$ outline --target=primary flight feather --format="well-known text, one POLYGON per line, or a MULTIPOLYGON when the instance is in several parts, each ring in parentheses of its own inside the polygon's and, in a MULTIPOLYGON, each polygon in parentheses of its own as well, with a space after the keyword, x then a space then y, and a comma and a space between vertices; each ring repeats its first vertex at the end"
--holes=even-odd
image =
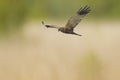
POLYGON ((55 25, 48 25, 44 24, 44 23, 42 20, 42 24, 46 26, 48 28, 55 28, 59 30, 57 31, 60 31, 64 33, 78 35, 79 36, 83 36, 74 32, 74 29, 86 15, 87 14, 90 12, 90 7, 86 5, 86 6, 82 8, 82 7, 77 11, 75 15, 70 18, 67 23, 64 27, 60 27, 55 25))

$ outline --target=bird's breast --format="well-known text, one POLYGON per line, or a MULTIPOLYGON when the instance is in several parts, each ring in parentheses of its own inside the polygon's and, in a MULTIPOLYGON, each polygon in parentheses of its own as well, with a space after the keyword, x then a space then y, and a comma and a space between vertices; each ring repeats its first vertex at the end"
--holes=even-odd
POLYGON ((71 33, 74 32, 70 29, 65 28, 60 32, 67 33, 71 33))

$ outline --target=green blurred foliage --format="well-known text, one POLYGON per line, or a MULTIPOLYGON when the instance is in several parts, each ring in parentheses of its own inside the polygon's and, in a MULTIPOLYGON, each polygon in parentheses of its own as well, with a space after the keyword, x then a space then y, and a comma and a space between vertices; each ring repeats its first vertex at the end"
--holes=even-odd
POLYGON ((72 0, 74 1, 66 0, 0 0, 0 33, 9 33, 11 31, 16 31, 22 29, 21 26, 26 20, 33 19, 51 18, 56 19, 56 17, 60 19, 61 18, 65 18, 75 13, 76 10, 82 6, 89 5, 91 8, 91 14, 89 16, 92 18, 97 18, 95 19, 102 18, 114 18, 119 19, 120 17, 120 8, 119 10, 120 4, 119 6, 120 0, 72 0))
POLYGON ((9 33, 9 31, 12 31, 20 29, 21 26, 19 26, 23 23, 29 12, 30 2, 29 0, 18 0, 20 1, 14 0, 3 0, 1 1, 0 2, 0 32, 3 33, 9 33))

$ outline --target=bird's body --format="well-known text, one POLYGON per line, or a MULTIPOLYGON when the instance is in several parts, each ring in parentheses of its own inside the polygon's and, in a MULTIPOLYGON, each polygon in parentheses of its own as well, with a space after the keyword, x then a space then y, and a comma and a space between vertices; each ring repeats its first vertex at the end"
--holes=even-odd
POLYGON ((66 28, 62 27, 57 30, 67 34, 75 34, 73 35, 83 36, 74 32, 73 31, 73 30, 66 28))
POLYGON ((64 27, 59 27, 55 25, 45 25, 43 21, 42 20, 42 24, 46 26, 48 28, 55 28, 59 30, 57 31, 60 31, 64 33, 78 35, 79 36, 83 36, 74 32, 74 29, 84 17, 84 16, 90 12, 90 7, 86 6, 84 8, 80 8, 75 15, 70 18, 67 23, 64 27))

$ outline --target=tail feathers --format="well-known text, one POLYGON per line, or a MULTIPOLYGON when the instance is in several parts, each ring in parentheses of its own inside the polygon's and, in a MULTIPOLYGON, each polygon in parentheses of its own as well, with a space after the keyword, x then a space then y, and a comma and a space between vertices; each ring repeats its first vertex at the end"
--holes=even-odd
POLYGON ((78 34, 74 32, 72 34, 80 36, 83 36, 80 34, 78 34))

